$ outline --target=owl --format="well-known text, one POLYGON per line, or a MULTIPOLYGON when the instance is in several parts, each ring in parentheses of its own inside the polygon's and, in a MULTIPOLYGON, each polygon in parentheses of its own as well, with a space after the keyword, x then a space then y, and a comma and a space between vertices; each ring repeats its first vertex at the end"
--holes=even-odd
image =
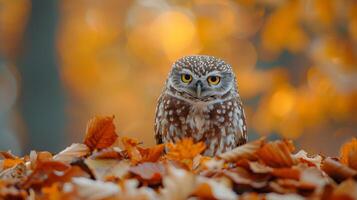
POLYGON ((155 126, 155 138, 157 143, 176 142, 185 137, 191 137, 196 142, 203 141, 206 145, 206 149, 203 154, 207 156, 212 156, 217 155, 243 144, 247 142, 247 132, 245 116, 237 86, 236 78, 231 66, 222 60, 212 56, 200 55, 182 57, 174 63, 166 81, 166 84, 159 98, 156 109, 155 126))

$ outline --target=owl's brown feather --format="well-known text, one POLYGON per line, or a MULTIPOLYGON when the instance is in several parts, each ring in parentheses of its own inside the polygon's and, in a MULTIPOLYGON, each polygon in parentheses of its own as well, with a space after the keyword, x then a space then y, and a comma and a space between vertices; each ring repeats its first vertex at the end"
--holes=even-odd
MULTIPOLYGON (((234 79, 234 87, 230 90, 222 95, 218 96, 211 96, 200 99, 191 96, 185 92, 179 91, 167 83, 165 88, 159 99, 156 110, 155 127, 155 138, 157 143, 175 142, 185 137, 192 137, 196 142, 201 141, 205 142, 207 147, 204 154, 210 156, 222 153, 246 142, 247 138, 247 132, 244 112, 240 98, 235 83, 234 79)), ((189 64, 187 60, 176 62, 183 64, 186 68, 201 74, 202 77, 211 70, 216 70, 220 67, 223 70, 230 70, 230 65, 220 66, 226 63, 211 57, 204 57, 204 59, 197 57, 190 59, 198 59, 199 62, 189 64), (217 62, 221 65, 216 67, 217 62), (217 61, 216 63, 212 61, 217 61)))

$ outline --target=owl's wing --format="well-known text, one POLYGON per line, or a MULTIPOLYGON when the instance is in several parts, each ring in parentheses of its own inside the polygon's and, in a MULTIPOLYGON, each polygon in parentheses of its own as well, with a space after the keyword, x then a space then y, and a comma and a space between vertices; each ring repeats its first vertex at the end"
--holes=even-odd
POLYGON ((239 127, 237 133, 236 132, 237 140, 237 145, 241 145, 246 143, 248 139, 247 136, 247 131, 246 118, 245 113, 243 108, 241 99, 238 97, 237 96, 236 101, 238 105, 238 112, 236 113, 238 116, 238 123, 237 123, 239 127))
POLYGON ((161 129, 162 124, 160 122, 162 121, 163 113, 163 109, 162 109, 164 105, 163 104, 163 95, 161 95, 158 100, 157 107, 156 106, 155 120, 154 127, 155 135, 155 139, 157 144, 161 144, 163 143, 162 132, 161 134, 162 127, 161 129))

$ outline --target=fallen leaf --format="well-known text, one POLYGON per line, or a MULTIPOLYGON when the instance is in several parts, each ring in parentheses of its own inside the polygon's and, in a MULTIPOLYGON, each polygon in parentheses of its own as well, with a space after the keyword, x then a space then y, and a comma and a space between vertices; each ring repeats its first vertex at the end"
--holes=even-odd
POLYGON ((23 182, 26 178, 27 173, 27 169, 25 165, 23 163, 19 163, 21 164, 18 164, 1 172, 0 175, 0 180, 6 180, 7 182, 14 183, 19 183, 23 182))
POLYGON ((357 173, 357 171, 352 169, 345 165, 333 159, 328 157, 322 162, 321 169, 327 173, 330 177, 339 182, 340 182, 348 178, 355 176, 357 173))
POLYGON ((267 200, 302 200, 306 199, 304 197, 297 194, 282 194, 272 193, 268 193, 268 195, 267 193, 265 197, 266 199, 267 200))
POLYGON ((267 165, 273 167, 291 167, 295 162, 295 161, 291 155, 291 153, 294 149, 293 145, 288 141, 285 140, 281 141, 268 142, 264 146, 257 151, 257 154, 262 161, 267 165))
POLYGON ((340 156, 341 162, 354 169, 357 170, 357 138, 352 138, 352 140, 346 143, 341 147, 340 152, 340 156))
POLYGON ((217 156, 220 158, 228 162, 232 162, 237 161, 244 158, 247 159, 255 159, 255 153, 264 145, 265 141, 265 137, 263 137, 258 140, 256 140, 252 142, 247 143, 243 145, 239 146, 232 150, 219 155, 217 156))
POLYGON ((89 157, 92 159, 112 159, 121 160, 125 158, 125 156, 123 152, 120 148, 116 147, 110 147, 101 150, 97 152, 95 152, 89 157))
POLYGON ((133 138, 124 137, 123 136, 122 141, 124 148, 127 152, 130 159, 133 164, 137 164, 138 163, 142 160, 142 156, 138 148, 139 143, 138 140, 132 139, 133 138))
POLYGON ((300 179, 300 171, 298 169, 290 168, 275 168, 277 169, 273 169, 271 173, 274 176, 280 178, 284 178, 298 180, 300 179))
POLYGON ((320 155, 316 155, 313 157, 308 157, 307 152, 303 150, 301 150, 295 154, 292 155, 292 156, 295 160, 299 160, 301 162, 306 163, 310 166, 314 166, 319 168, 321 164, 322 160, 322 157, 320 155))
POLYGON ((357 183, 355 180, 351 179, 348 179, 344 181, 334 190, 333 195, 331 198, 332 199, 357 199, 357 183))
POLYGON ((168 150, 166 157, 167 159, 175 161, 185 166, 189 169, 192 169, 193 165, 193 160, 194 158, 205 150, 205 144, 202 142, 194 143, 192 138, 183 138, 183 139, 175 143, 167 143, 166 146, 168 150))
POLYGON ((120 193, 120 189, 116 184, 108 182, 104 182, 99 180, 93 180, 86 178, 79 177, 77 178, 73 178, 73 180, 72 181, 76 188, 79 196, 80 197, 84 199, 93 200, 98 200, 112 197, 119 194, 120 193))
POLYGON ((142 163, 136 166, 130 167, 129 171, 139 177, 139 180, 143 180, 147 181, 152 184, 155 184, 161 182, 162 178, 166 173, 166 170, 163 164, 159 163, 145 162, 147 163, 142 163))
POLYGON ((99 180, 105 181, 109 178, 113 178, 113 177, 121 179, 127 175, 128 175, 130 166, 130 162, 126 160, 118 161, 119 160, 103 159, 98 159, 98 160, 90 158, 86 158, 84 162, 88 167, 89 168, 96 179, 99 180))
POLYGON ((193 191, 193 196, 195 196, 201 199, 223 199, 228 200, 233 199, 231 200, 237 199, 237 196, 232 189, 228 186, 220 182, 216 181, 213 179, 211 179, 203 177, 199 177, 198 181, 197 182, 197 186, 194 192, 193 191))
POLYGON ((165 146, 162 143, 151 148, 146 148, 138 147, 138 149, 141 155, 141 159, 140 162, 154 162, 158 161, 162 154, 165 146))
POLYGON ((226 176, 232 180, 236 185, 237 183, 237 189, 246 189, 246 187, 258 189, 262 188, 266 186, 267 186, 270 175, 256 175, 249 172, 246 169, 239 167, 229 170, 225 170, 222 172, 224 176, 226 176))
POLYGON ((86 135, 84 140, 84 144, 86 144, 91 150, 98 149, 102 149, 111 146, 116 140, 118 136, 115 132, 115 127, 113 122, 114 118, 114 116, 110 117, 102 117, 98 116, 93 118, 88 122, 86 131, 86 135))
POLYGON ((73 161, 78 158, 83 157, 89 154, 90 152, 90 150, 85 144, 75 143, 73 144, 62 151, 54 156, 53 159, 59 161, 69 164, 73 161))
POLYGON ((125 180, 122 184, 122 191, 120 195, 115 199, 124 200, 138 200, 136 199, 145 200, 154 200, 159 199, 158 195, 156 193, 153 189, 149 187, 143 186, 139 188, 139 181, 135 179, 127 179, 129 180, 125 180))
POLYGON ((168 170, 168 176, 165 176, 163 180, 163 188, 160 192, 162 200, 170 199, 171 200, 183 200, 188 198, 193 192, 196 186, 196 181, 195 176, 191 173, 187 171, 182 169, 178 169, 173 167, 169 167, 168 170))
POLYGON ((59 184, 57 183, 52 184, 51 186, 45 187, 42 188, 42 192, 44 196, 44 199, 53 200, 59 200, 63 199, 61 197, 61 193, 59 189, 59 184))

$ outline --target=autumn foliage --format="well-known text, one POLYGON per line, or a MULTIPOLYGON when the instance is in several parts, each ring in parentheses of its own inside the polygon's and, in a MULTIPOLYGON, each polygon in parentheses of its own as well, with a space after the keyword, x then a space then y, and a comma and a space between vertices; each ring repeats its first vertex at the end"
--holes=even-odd
POLYGON ((308 156, 304 150, 296 151, 293 142, 286 140, 268 141, 264 138, 251 142, 212 158, 201 155, 205 148, 205 143, 194 143, 192 139, 185 138, 175 144, 158 145, 148 148, 143 147, 139 141, 131 138, 121 137, 116 134, 113 122, 113 117, 95 117, 89 121, 83 144, 77 143, 71 145, 57 154, 53 155, 49 152, 38 152, 34 151, 23 157, 18 157, 8 152, 0 152, 0 199, 48 199, 52 200, 67 199, 109 199, 113 200, 128 199, 171 199, 175 200, 188 199, 241 199, 245 200, 274 199, 357 199, 357 177, 356 154, 357 144, 355 138, 341 147, 341 154, 340 158, 334 158, 317 155, 308 156))

